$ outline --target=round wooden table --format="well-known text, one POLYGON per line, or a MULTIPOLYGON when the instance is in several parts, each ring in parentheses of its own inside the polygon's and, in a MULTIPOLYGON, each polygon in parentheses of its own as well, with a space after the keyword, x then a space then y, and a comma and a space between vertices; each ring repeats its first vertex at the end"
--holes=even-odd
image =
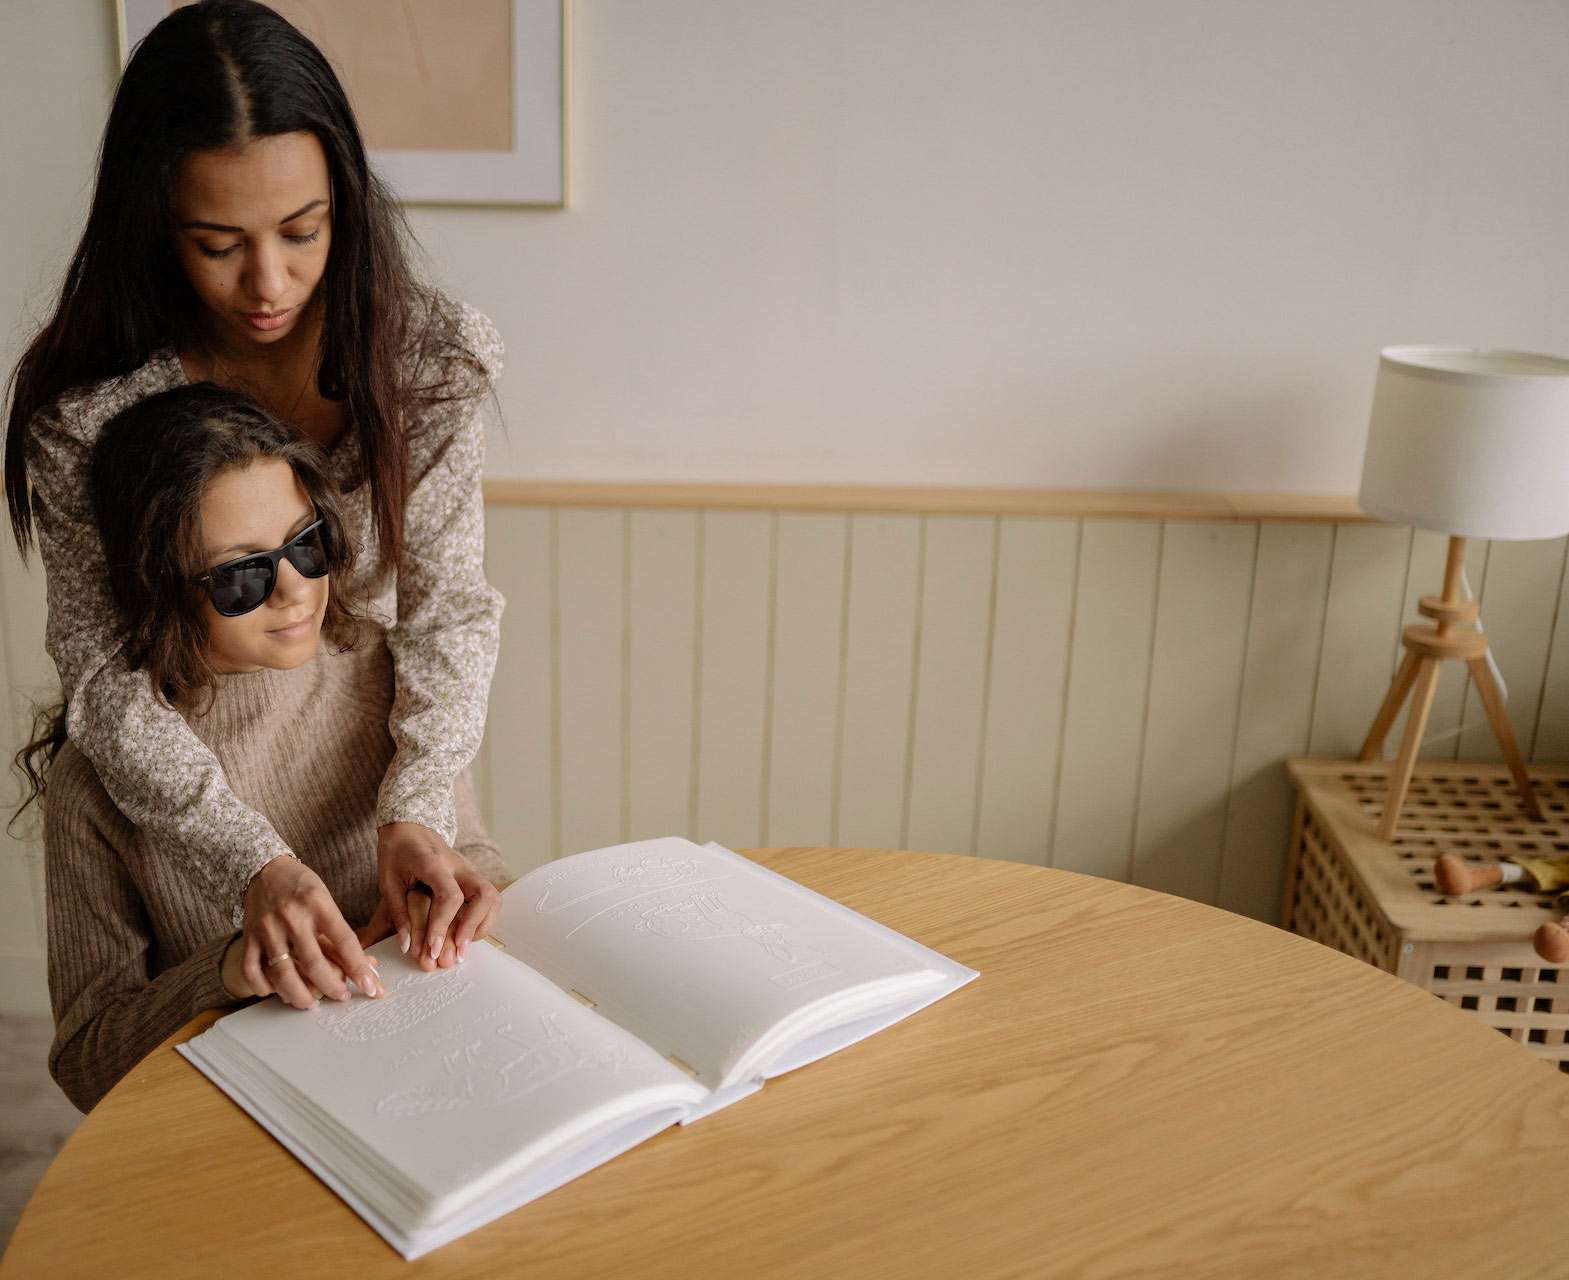
POLYGON ((1569 1272, 1569 1245, 1557 1231, 1569 1191, 1569 1082, 1463 1012, 1355 960, 1255 921, 1120 883, 987 859, 852 849, 780 849, 752 857, 981 971, 976 982, 909 1019, 830 1058, 770 1082, 762 1092, 687 1129, 672 1129, 545 1197, 410 1264, 170 1047, 210 1025, 213 1012, 197 1017, 124 1079, 70 1137, 20 1219, 0 1276, 248 1276, 681 1277, 1320 1276, 1534 1276, 1569 1272))

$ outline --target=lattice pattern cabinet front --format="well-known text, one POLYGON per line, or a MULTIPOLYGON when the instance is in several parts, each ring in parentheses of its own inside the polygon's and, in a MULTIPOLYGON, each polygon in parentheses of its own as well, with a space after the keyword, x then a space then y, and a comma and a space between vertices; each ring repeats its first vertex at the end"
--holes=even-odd
POLYGON ((1470 1012, 1558 1069, 1569 1073, 1569 968, 1549 967, 1534 951, 1530 941, 1539 924, 1559 917, 1554 897, 1513 885, 1452 898, 1441 893, 1433 879, 1433 863, 1446 852, 1476 863, 1519 853, 1536 857, 1569 856, 1569 766, 1532 766, 1531 775, 1546 821, 1527 820, 1504 764, 1419 763, 1393 844, 1378 840, 1374 829, 1383 809, 1388 764, 1299 758, 1286 764, 1298 792, 1283 898, 1281 926, 1372 964, 1470 1012))

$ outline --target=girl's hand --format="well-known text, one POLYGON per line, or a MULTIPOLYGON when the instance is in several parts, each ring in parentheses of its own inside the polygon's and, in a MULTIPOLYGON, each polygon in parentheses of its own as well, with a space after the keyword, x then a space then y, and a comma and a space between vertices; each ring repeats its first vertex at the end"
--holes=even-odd
POLYGON ((348 925, 319 875, 296 859, 281 856, 272 860, 253 878, 245 894, 242 949, 240 971, 249 995, 264 996, 276 992, 285 1003, 300 1009, 311 1008, 323 994, 342 1001, 350 997, 344 978, 349 975, 366 994, 377 994, 381 988, 354 932, 348 925), (270 965, 266 961, 286 955, 290 958, 270 965))
POLYGON ((490 881, 436 832, 414 823, 391 823, 378 828, 378 874, 382 900, 377 913, 384 909, 406 952, 414 956, 424 971, 450 967, 455 959, 465 958, 470 941, 486 937, 500 910, 500 895, 490 881), (430 889, 428 916, 416 920, 410 911, 410 892, 418 882, 430 889))

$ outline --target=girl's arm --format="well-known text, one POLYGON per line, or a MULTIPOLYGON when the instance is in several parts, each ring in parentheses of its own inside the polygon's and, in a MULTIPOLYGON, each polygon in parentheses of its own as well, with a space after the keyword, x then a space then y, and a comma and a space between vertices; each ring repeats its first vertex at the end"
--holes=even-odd
POLYGON ((184 960, 149 980, 148 963, 152 931, 142 896, 117 851, 126 848, 136 832, 116 809, 84 757, 68 747, 55 759, 44 804, 48 927, 49 984, 56 1029, 48 1059, 49 1071, 74 1105, 87 1112, 149 1052, 201 1010, 241 1003, 223 985, 219 964, 232 935, 225 932, 205 942, 184 960))
POLYGON ((397 621, 386 637, 396 670, 396 692, 388 726, 397 748, 379 791, 377 824, 416 823, 437 832, 450 846, 457 833, 453 786, 480 748, 498 645, 502 598, 484 577, 484 506, 481 485, 485 446, 481 406, 501 368, 502 346, 490 321, 465 305, 459 327, 461 341, 479 358, 479 368, 465 361, 454 385, 458 397, 429 407, 410 428, 410 494, 405 510, 405 553, 397 578, 397 621))
POLYGON ((239 928, 245 890, 254 875, 276 857, 293 854, 267 820, 234 796, 215 757, 176 712, 156 696, 145 673, 128 668, 88 489, 91 447, 103 420, 136 398, 135 394, 102 407, 46 412, 34 421, 29 446, 29 470, 39 549, 45 570, 48 608, 45 645, 59 672, 67 703, 68 734, 92 763, 114 803, 129 821, 170 847, 195 850, 187 870, 239 928))

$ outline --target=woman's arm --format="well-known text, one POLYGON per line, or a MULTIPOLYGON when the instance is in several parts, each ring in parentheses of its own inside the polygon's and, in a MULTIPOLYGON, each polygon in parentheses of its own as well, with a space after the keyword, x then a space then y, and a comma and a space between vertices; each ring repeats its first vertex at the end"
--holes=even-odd
POLYGON ((48 611, 45 644, 59 671, 67 703, 68 734, 95 767, 112 800, 129 821, 170 847, 193 850, 188 871, 240 926, 245 888, 262 866, 291 851, 264 816, 244 804, 231 791, 217 759, 176 712, 155 696, 145 672, 128 668, 89 494, 88 462, 101 421, 123 405, 116 402, 105 408, 45 412, 35 420, 29 445, 29 468, 39 549, 46 573, 48 611))
POLYGON ((388 726, 397 748, 378 794, 378 825, 405 822, 426 826, 451 844, 458 829, 453 799, 455 781, 477 753, 484 731, 489 689, 495 665, 503 600, 484 577, 484 507, 481 483, 484 459, 483 402, 501 368, 501 342, 490 322, 471 308, 463 307, 458 336, 480 363, 465 362, 455 381, 456 398, 428 407, 410 429, 410 494, 405 510, 405 555, 397 571, 397 621, 387 638, 396 670, 396 692, 388 726))
POLYGON ((199 1011, 240 1003, 224 987, 220 970, 222 953, 233 935, 225 933, 212 938, 179 963, 148 979, 148 960, 152 931, 141 895, 117 850, 126 848, 136 833, 114 806, 83 756, 67 748, 54 762, 45 799, 45 832, 49 984, 56 1030, 48 1058, 49 1071, 75 1106, 87 1112, 142 1058, 199 1011))

